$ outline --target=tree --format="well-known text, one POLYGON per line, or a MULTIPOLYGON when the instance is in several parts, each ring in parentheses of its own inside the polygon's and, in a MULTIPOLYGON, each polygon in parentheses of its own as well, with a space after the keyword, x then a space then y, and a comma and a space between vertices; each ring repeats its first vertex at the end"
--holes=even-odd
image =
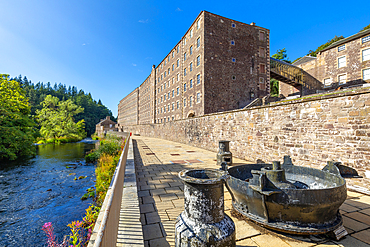
POLYGON ((317 53, 329 46, 335 42, 339 41, 340 40, 345 38, 342 36, 335 36, 334 38, 330 40, 326 43, 320 46, 314 51, 310 50, 308 54, 309 55, 315 57, 317 56, 317 53))
POLYGON ((40 134, 45 138, 54 138, 54 139, 62 137, 69 138, 82 138, 85 136, 84 127, 84 121, 83 119, 75 123, 73 117, 78 114, 83 112, 85 109, 73 103, 71 99, 65 101, 61 101, 56 97, 49 95, 47 95, 42 103, 41 101, 42 109, 40 110, 36 110, 37 118, 41 126, 40 130, 40 134))
POLYGON ((286 52, 287 52, 285 48, 279 50, 277 50, 277 53, 271 56, 276 59, 281 60, 287 63, 291 63, 291 62, 287 56, 286 52))
POLYGON ((34 155, 35 153, 35 148, 33 144, 34 140, 35 128, 34 129, 35 124, 30 115, 30 108, 26 92, 21 87, 19 82, 14 80, 9 80, 9 75, 0 74, 0 159, 8 159, 13 160, 21 156, 34 155))
POLYGON ((364 27, 364 28, 360 30, 360 32, 365 30, 370 29, 370 24, 364 27))

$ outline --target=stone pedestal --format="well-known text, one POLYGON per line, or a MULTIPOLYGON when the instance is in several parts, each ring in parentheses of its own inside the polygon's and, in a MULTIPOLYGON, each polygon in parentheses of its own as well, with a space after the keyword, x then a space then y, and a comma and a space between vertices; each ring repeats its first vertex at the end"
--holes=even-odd
POLYGON ((235 246, 235 225, 231 218, 224 214, 224 193, 223 180, 227 178, 224 172, 215 170, 184 170, 179 173, 179 177, 184 181, 184 200, 185 210, 178 216, 175 228, 175 246, 179 247, 182 246, 219 246, 230 247, 235 246))
POLYGON ((230 141, 224 140, 220 140, 219 143, 219 149, 217 155, 217 165, 220 166, 222 162, 226 162, 228 166, 229 165, 232 165, 232 154, 229 149, 229 145, 230 141))

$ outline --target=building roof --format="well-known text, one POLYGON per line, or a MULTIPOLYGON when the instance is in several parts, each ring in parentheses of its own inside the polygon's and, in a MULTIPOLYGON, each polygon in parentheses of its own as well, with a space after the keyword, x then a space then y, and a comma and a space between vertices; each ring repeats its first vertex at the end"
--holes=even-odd
POLYGON ((95 125, 100 125, 105 122, 113 122, 115 124, 117 123, 113 121, 110 119, 110 116, 108 116, 104 119, 101 119, 101 121, 95 125))
POLYGON ((346 38, 338 41, 325 48, 319 52, 319 53, 323 52, 332 48, 343 44, 367 35, 370 34, 370 29, 366 29, 366 30, 360 32, 346 38))
POLYGON ((292 64, 296 66, 303 64, 314 60, 318 58, 314 57, 306 55, 307 56, 302 57, 295 62, 292 64))

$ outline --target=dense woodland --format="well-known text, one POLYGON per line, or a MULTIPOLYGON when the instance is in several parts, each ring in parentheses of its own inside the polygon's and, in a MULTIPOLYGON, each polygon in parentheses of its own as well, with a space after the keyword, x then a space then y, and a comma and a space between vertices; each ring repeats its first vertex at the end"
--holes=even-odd
POLYGON ((95 126, 100 120, 108 116, 115 120, 110 110, 99 101, 94 100, 90 94, 71 86, 67 87, 61 83, 52 85, 49 82, 46 84, 39 82, 35 84, 30 81, 25 77, 19 76, 15 78, 11 78, 5 74, 0 74, 0 159, 8 159, 13 160, 21 156, 33 155, 35 150, 32 144, 36 142, 41 143, 57 143, 75 141, 80 140, 86 136, 89 136, 95 132, 95 126))
POLYGON ((22 77, 21 75, 13 79, 19 82, 21 87, 25 90, 27 96, 31 107, 31 115, 35 116, 37 110, 41 110, 42 108, 41 102, 45 99, 47 95, 51 95, 58 98, 61 101, 65 101, 71 99, 74 104, 83 108, 84 111, 76 115, 74 119, 76 121, 85 120, 85 130, 88 137, 95 132, 95 126, 99 121, 107 116, 111 116, 112 121, 116 121, 111 112, 107 107, 103 105, 100 99, 97 101, 93 99, 90 93, 85 93, 82 89, 78 90, 75 86, 69 86, 67 89, 66 85, 59 83, 53 85, 49 82, 45 84, 41 82, 35 84, 28 80, 26 76, 22 77))

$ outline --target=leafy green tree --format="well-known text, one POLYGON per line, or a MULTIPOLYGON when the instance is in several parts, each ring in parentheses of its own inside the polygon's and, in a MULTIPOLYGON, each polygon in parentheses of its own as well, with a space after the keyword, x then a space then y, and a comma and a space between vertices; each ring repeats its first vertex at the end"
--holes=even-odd
POLYGON ((309 55, 315 57, 317 56, 317 52, 318 53, 322 50, 329 46, 335 42, 339 41, 340 40, 345 38, 342 36, 335 36, 334 38, 330 40, 326 43, 320 46, 314 51, 310 50, 308 54, 309 55))
POLYGON ((366 26, 362 29, 359 31, 363 31, 369 29, 370 29, 370 24, 366 26))
POLYGON ((9 79, 9 75, 4 74, 0 74, 0 159, 8 159, 13 160, 21 156, 34 155, 35 153, 35 149, 33 145, 35 130, 34 128, 35 124, 30 115, 30 106, 25 92, 18 81, 12 80, 9 79))
POLYGON ((285 48, 279 50, 277 50, 276 54, 272 55, 273 58, 284 61, 285 62, 290 63, 292 62, 288 59, 290 58, 287 58, 287 54, 286 54, 287 52, 285 48))
POLYGON ((56 97, 49 95, 47 95, 44 100, 41 104, 43 109, 36 111, 38 121, 41 127, 40 130, 40 134, 45 138, 54 138, 54 139, 62 137, 69 138, 82 138, 85 136, 84 127, 84 121, 83 119, 75 123, 73 117, 78 114, 83 112, 84 110, 82 107, 78 106, 70 99, 65 101, 61 101, 56 97))

